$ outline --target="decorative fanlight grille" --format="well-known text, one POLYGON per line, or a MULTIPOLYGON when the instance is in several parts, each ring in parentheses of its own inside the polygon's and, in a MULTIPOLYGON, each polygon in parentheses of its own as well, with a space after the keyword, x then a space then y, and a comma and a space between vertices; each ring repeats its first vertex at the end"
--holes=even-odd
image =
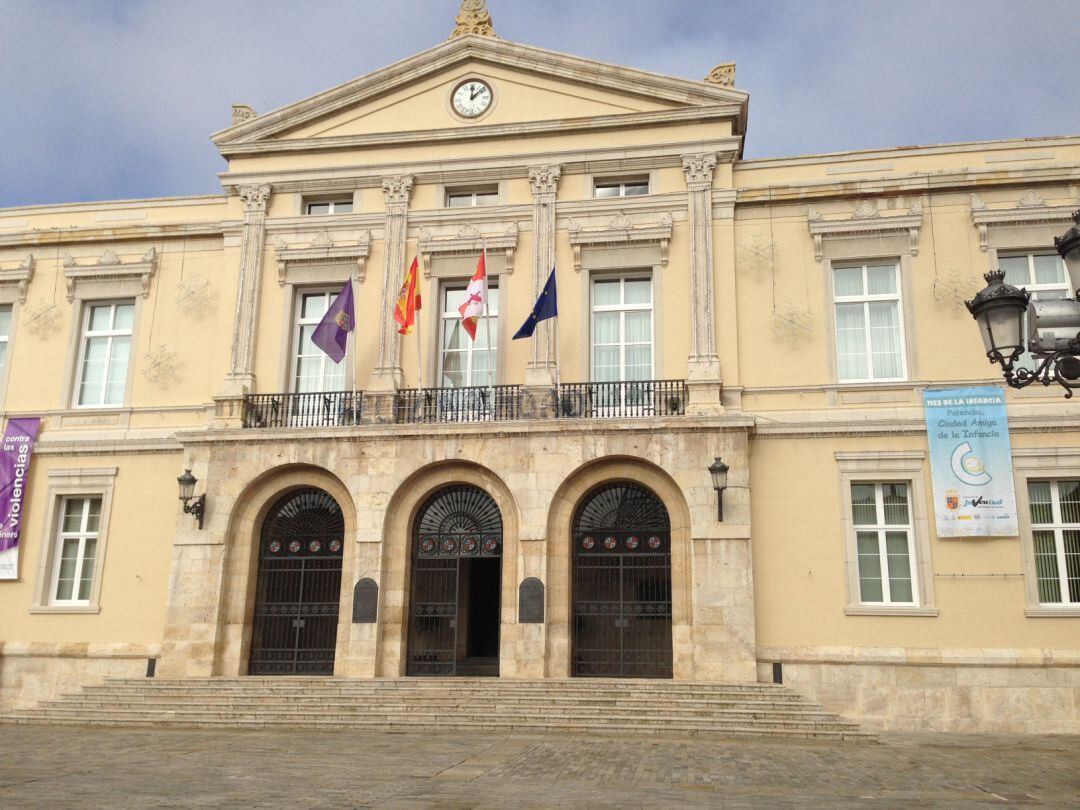
POLYGON ((628 531, 670 533, 670 523, 667 511, 660 499, 650 489, 631 483, 614 483, 605 485, 592 493, 588 500, 579 508, 574 524, 574 534, 628 531))
POLYGON ((344 534, 344 518, 340 507, 334 498, 324 491, 312 488, 296 491, 285 496, 274 506, 265 524, 264 538, 299 538, 316 537, 326 539, 342 539, 344 534))
POLYGON ((502 523, 500 510, 492 497, 477 487, 460 485, 441 490, 429 499, 422 509, 418 523, 419 533, 441 535, 471 533, 502 534, 502 523))

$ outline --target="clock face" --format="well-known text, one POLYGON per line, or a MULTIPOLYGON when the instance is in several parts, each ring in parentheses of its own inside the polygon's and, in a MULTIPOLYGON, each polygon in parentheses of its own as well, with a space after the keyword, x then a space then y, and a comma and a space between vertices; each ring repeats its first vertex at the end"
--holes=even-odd
POLYGON ((464 118, 475 118, 487 111, 493 100, 492 90, 488 84, 478 79, 471 79, 463 82, 454 89, 452 96, 452 104, 455 111, 464 118))

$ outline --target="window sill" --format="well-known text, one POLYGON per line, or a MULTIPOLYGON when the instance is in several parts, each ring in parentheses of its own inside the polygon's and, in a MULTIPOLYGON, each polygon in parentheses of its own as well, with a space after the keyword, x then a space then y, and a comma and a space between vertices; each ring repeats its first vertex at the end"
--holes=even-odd
POLYGON ((28 610, 32 614, 99 614, 101 609, 99 605, 40 605, 33 606, 28 610))
POLYGON ((1080 617, 1080 604, 1076 605, 1066 605, 1056 606, 1046 605, 1034 607, 1029 607, 1025 609, 1025 616, 1031 618, 1056 617, 1080 617))
POLYGON ((844 608, 845 615, 852 616, 903 616, 926 617, 936 617, 940 614, 937 608, 930 607, 896 606, 851 605, 844 608))

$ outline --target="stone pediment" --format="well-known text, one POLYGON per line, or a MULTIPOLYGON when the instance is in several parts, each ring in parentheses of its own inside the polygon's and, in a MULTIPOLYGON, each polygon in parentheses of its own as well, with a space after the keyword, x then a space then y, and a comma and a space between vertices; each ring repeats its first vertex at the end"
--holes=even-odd
POLYGON ((727 86, 659 75, 482 36, 468 35, 453 39, 393 65, 281 109, 239 122, 212 136, 223 155, 260 154, 418 140, 495 137, 565 131, 567 127, 580 128, 719 119, 734 120, 736 135, 744 131, 748 94, 727 86), (448 92, 455 83, 474 74, 491 80, 496 98, 489 113, 472 122, 456 118, 448 107, 448 92))

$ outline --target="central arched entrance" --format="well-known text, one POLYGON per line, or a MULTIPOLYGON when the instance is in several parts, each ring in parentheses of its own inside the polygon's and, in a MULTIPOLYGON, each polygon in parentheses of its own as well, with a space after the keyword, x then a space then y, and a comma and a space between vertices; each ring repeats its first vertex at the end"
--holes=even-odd
POLYGON ((333 497, 321 489, 306 488, 293 491, 276 502, 267 515, 260 535, 258 576, 249 668, 251 675, 332 675, 334 668, 344 541, 344 518, 340 507, 333 497))
POLYGON ((602 484, 587 495, 574 515, 572 533, 572 643, 571 672, 573 676, 671 678, 673 674, 672 623, 671 530, 668 511, 653 491, 631 482, 602 484))
POLYGON ((498 675, 501 577, 503 526, 500 510, 490 495, 475 486, 461 484, 439 489, 421 507, 414 522, 411 541, 411 587, 407 674, 435 676, 460 675, 498 675))

